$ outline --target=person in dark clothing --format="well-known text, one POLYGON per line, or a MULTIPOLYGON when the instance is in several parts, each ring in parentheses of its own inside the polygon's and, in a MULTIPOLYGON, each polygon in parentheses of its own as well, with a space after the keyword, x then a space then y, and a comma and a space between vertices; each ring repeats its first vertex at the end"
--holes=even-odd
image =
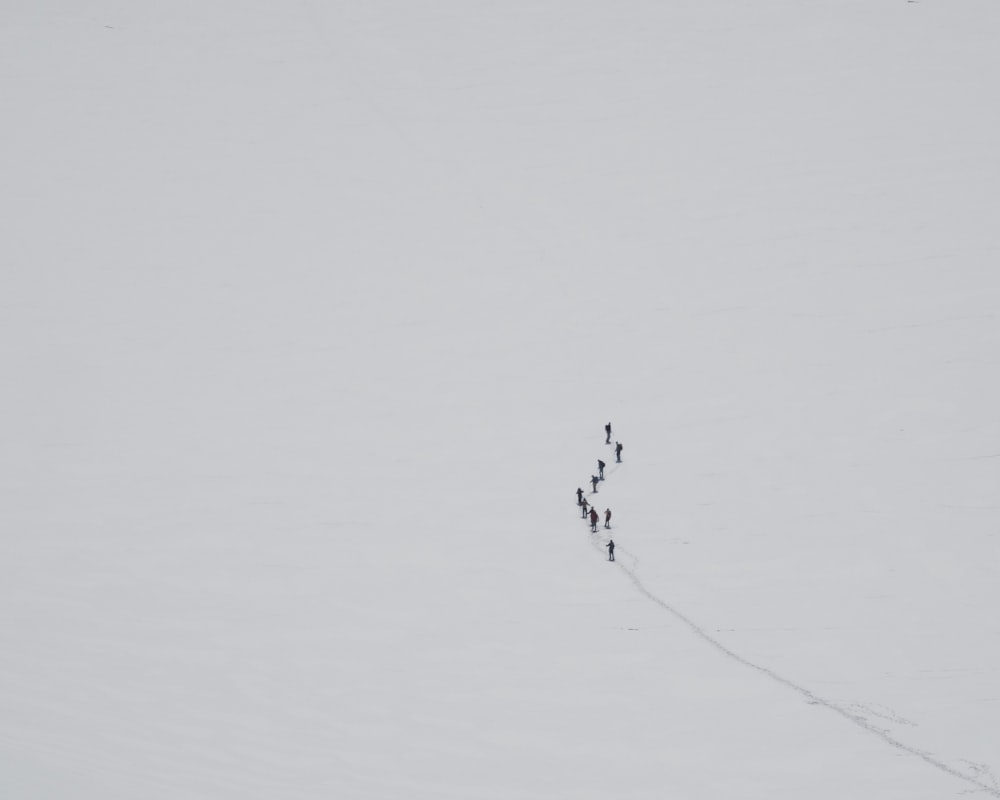
POLYGON ((580 504, 581 508, 581 517, 586 519, 588 508, 588 501, 585 499, 583 499, 580 504))
POLYGON ((598 512, 592 506, 590 514, 591 528, 592 532, 596 532, 599 518, 598 512))
POLYGON ((604 469, 606 465, 602 460, 598 460, 599 478, 602 482, 604 479, 604 469))
POLYGON ((593 488, 593 493, 597 493, 598 489, 598 485, 599 479, 597 476, 592 476, 591 481, 593 488))
POLYGON ((609 507, 605 511, 605 516, 604 529, 610 529, 610 521, 612 513, 609 507))
POLYGON ((580 487, 576 490, 578 506, 582 504, 583 500, 583 491, 580 487))
POLYGON ((606 439, 606 444, 611 444, 611 436, 612 428, 610 422, 605 425, 606 439))
POLYGON ((615 545, 613 539, 609 539, 609 543, 605 546, 609 549, 609 561, 615 561, 614 554, 615 545))
POLYGON ((621 452, 623 448, 622 444, 620 442, 616 442, 615 448, 616 456, 616 461, 621 464, 621 452))

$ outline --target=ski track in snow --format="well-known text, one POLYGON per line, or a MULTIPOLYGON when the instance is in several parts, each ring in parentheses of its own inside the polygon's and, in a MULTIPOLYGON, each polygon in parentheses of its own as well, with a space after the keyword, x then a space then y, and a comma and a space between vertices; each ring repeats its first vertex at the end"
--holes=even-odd
MULTIPOLYGON (((729 648, 684 614, 656 595, 645 586, 637 575, 638 557, 616 543, 616 555, 625 555, 632 563, 632 568, 617 560, 613 563, 627 575, 637 591, 682 622, 696 635, 727 657, 766 676, 773 681, 800 694, 810 704, 825 707, 860 728, 878 737, 894 748, 918 758, 941 771, 968 783, 994 797, 1000 798, 1000 789, 987 766, 966 761, 975 774, 969 775, 937 758, 932 754, 909 745, 870 723, 865 717, 820 696, 804 687, 768 668, 749 660, 729 648), (982 778, 990 779, 990 783, 983 782, 982 778)), ((600 533, 591 533, 592 543, 596 549, 603 550, 600 533)))

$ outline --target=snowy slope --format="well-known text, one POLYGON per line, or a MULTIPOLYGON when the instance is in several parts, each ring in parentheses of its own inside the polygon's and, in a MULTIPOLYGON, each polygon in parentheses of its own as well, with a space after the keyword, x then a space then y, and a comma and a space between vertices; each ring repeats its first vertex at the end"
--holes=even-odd
POLYGON ((4 99, 0 265, 0 542, 0 796, 22 798, 924 798, 1000 795, 1000 596, 997 257, 1000 163, 996 154, 999 11, 993 2, 507 2, 67 2, 6 3, 0 26, 0 90, 4 99), (610 464, 596 501, 614 510, 615 566, 573 505, 600 457, 610 464), (602 432, 608 418, 626 449, 615 466, 602 432))

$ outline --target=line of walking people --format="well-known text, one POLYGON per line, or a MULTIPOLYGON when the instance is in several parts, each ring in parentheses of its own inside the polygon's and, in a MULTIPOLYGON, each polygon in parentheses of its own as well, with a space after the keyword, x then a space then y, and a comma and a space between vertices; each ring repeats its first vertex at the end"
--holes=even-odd
MULTIPOLYGON (((596 533, 600 517, 595 504, 589 503, 585 497, 582 488, 577 488, 577 505, 581 508, 581 517, 585 519, 589 518, 591 526, 591 531, 596 533)), ((590 481, 593 488, 592 494, 598 494, 598 484, 604 480, 604 471, 606 466, 605 461, 598 459, 598 475, 592 475, 590 481)), ((606 508, 604 512, 604 528, 609 530, 612 514, 610 508, 606 508)), ((609 538, 609 542, 605 545, 609 551, 609 560, 614 561, 614 553, 615 545, 613 539, 609 538)), ((621 443, 616 440, 615 445, 616 462, 621 464, 621 454, 623 447, 621 443)), ((611 445, 612 426, 610 422, 605 425, 606 444, 611 445)))

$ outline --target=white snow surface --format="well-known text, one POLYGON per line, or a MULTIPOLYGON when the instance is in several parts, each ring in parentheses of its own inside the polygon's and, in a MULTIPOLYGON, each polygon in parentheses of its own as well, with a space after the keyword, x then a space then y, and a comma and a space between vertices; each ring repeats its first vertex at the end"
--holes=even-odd
POLYGON ((13 800, 662 798, 791 799, 1000 797, 1000 149, 1000 6, 993 0, 478 0, 364 0, 8 0, 0 5, 0 327, 0 797, 13 800), (601 457, 609 464, 595 504, 613 509, 614 565, 574 504, 601 457), (602 427, 610 420, 624 460, 616 465, 602 427))

